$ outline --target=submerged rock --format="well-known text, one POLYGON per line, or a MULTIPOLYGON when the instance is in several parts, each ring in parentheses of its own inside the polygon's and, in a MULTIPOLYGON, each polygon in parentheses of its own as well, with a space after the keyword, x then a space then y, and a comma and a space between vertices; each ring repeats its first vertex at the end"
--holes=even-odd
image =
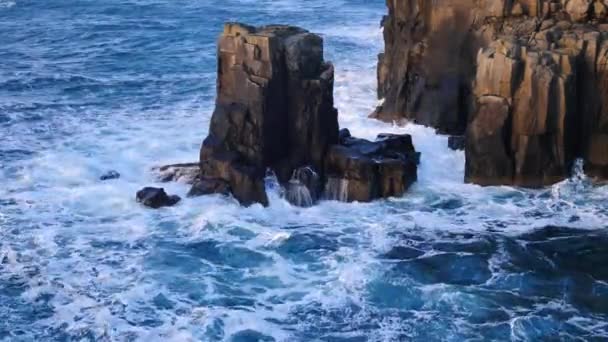
POLYGON ((466 181, 484 185, 507 184, 534 187, 555 183, 569 176, 575 159, 584 158, 586 172, 593 177, 608 178, 608 121, 607 102, 608 28, 606 4, 602 1, 502 0, 485 1, 469 0, 446 0, 442 1, 388 1, 389 14, 383 21, 386 51, 378 57, 378 95, 385 100, 375 114, 377 118, 388 121, 408 120, 437 128, 439 132, 459 135, 466 134, 466 181))
POLYGON ((146 187, 137 192, 136 196, 136 200, 146 206, 155 209, 168 206, 172 206, 178 203, 181 199, 179 196, 175 195, 168 196, 163 188, 146 187))
POLYGON ((120 173, 114 170, 109 170, 101 176, 100 176, 99 180, 104 181, 118 179, 121 177, 120 173))

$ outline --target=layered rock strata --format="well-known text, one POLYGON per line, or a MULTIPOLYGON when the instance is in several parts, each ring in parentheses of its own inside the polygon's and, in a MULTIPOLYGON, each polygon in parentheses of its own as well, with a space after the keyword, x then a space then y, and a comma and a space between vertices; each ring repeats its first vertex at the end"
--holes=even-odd
MULTIPOLYGON (((323 60, 323 41, 321 37, 299 28, 288 26, 267 26, 257 28, 241 24, 232 23, 226 24, 218 43, 218 73, 216 106, 210 124, 208 137, 204 140, 200 154, 200 173, 190 194, 230 193, 242 204, 247 205, 255 203, 268 204, 264 181, 269 170, 273 171, 282 185, 298 193, 288 195, 287 199, 307 198, 296 204, 308 205, 322 195, 326 178, 326 165, 333 160, 332 153, 339 144, 338 112, 334 107, 333 96, 334 70, 332 64, 323 60)), ((386 194, 395 195, 402 194, 408 186, 398 184, 389 190, 353 200, 371 200, 386 194)), ((332 169, 332 177, 344 178, 344 170, 332 169)), ((385 161, 376 157, 375 164, 382 165, 385 161)), ((400 181, 409 186, 413 180, 409 179, 400 181)), ((366 181, 381 182, 379 176, 366 181)), ((413 177, 409 163, 407 177, 413 177)), ((395 178, 398 171, 394 171, 390 176, 395 178)), ((404 161, 400 166, 406 167, 404 161)), ((413 174, 415 180, 415 164, 413 174)))
POLYGON ((568 176, 575 158, 584 158, 586 171, 591 175, 602 178, 608 177, 608 115, 606 108, 608 85, 607 63, 608 41, 607 6, 604 0, 436 0, 388 0, 389 15, 384 19, 385 52, 380 55, 378 68, 379 96, 386 100, 374 115, 383 120, 408 120, 435 127, 441 132, 466 135, 466 181, 484 185, 507 184, 536 187, 554 183, 568 176))

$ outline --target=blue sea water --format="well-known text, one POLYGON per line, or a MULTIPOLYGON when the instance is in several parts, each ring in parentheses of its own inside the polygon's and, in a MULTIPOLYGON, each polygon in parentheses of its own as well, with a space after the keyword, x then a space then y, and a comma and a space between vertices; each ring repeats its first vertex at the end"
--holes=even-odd
MULTIPOLYGON (((536 191, 504 187, 485 188, 463 184, 464 154, 447 150, 447 139, 421 126, 395 127, 366 118, 375 106, 375 57, 383 48, 380 20, 386 11, 382 0, 0 0, 0 340, 13 341, 574 341, 608 341, 608 187, 594 184, 581 174, 552 187, 536 191), (341 124, 360 136, 371 138, 380 132, 410 132, 422 157, 419 181, 406 196, 369 204, 326 202, 310 209, 294 208, 271 190, 271 207, 240 208, 234 200, 216 196, 185 200, 174 208, 150 211, 134 202, 135 191, 156 182, 150 168, 165 163, 194 161, 207 130, 215 94, 215 43, 224 21, 240 21, 252 24, 283 23, 303 26, 325 37, 326 58, 336 63, 336 98, 341 124), (123 174, 120 180, 100 183, 99 176, 112 168, 123 174)), ((163 184, 170 193, 185 195, 187 184, 163 184)))

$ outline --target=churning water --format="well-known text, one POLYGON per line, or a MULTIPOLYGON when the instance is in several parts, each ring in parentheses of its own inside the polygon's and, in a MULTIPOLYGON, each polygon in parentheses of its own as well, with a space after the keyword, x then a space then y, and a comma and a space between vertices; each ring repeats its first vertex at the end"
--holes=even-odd
MULTIPOLYGON (((379 21, 385 13, 384 0, 0 0, 0 338, 9 341, 260 341, 608 340, 608 188, 595 185, 581 175, 547 189, 531 191, 508 187, 485 188, 463 184, 464 154, 447 150, 447 139, 422 126, 394 127, 365 118, 375 106, 375 55, 383 48, 379 21), (350 204, 328 201, 311 208, 293 207, 272 190, 270 207, 240 208, 235 201, 218 196, 184 200, 177 206, 152 212, 134 202, 136 189, 156 183, 149 169, 155 165, 195 160, 213 108, 215 80, 215 42, 224 21, 237 20, 253 24, 282 23, 301 25, 325 36, 326 57, 336 63, 336 99, 342 125, 358 136, 372 138, 379 132, 410 132, 422 157, 419 180, 405 197, 365 204, 350 204), (120 180, 100 182, 97 177, 112 168, 123 174, 120 180)), ((177 183, 166 185, 168 192, 184 195, 188 186, 177 183)))

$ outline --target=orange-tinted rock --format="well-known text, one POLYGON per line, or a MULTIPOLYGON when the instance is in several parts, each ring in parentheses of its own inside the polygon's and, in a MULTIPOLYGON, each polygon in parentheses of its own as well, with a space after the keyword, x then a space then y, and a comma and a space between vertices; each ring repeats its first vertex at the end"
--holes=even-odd
POLYGON ((575 158, 585 158, 585 168, 590 175, 605 178, 608 173, 607 140, 602 137, 608 135, 608 30, 605 1, 579 0, 453 0, 421 1, 387 1, 389 14, 384 20, 386 51, 380 55, 378 69, 379 95, 385 102, 375 113, 376 118, 391 121, 407 120, 435 127, 438 131, 458 134, 466 128, 467 181, 482 184, 512 184, 533 187, 554 183, 568 177, 575 158))

